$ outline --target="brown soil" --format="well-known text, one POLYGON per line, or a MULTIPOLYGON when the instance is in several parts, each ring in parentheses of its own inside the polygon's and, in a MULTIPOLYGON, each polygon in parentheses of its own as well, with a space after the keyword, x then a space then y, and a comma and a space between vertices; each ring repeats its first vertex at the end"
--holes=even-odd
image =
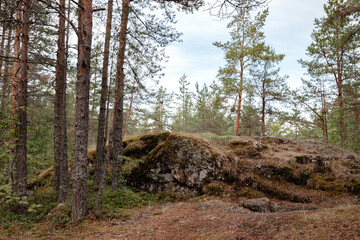
POLYGON ((183 202, 159 204, 137 209, 128 210, 123 214, 129 216, 116 220, 96 220, 91 215, 79 225, 57 230, 50 228, 47 222, 39 224, 30 231, 18 236, 8 237, 0 239, 118 239, 126 240, 141 239, 157 239, 161 240, 176 239, 278 239, 360 239, 360 205, 354 204, 358 201, 356 197, 346 197, 330 199, 315 204, 291 203, 283 201, 275 201, 278 211, 274 213, 254 213, 239 206, 239 203, 228 199, 208 196, 202 196, 183 202))

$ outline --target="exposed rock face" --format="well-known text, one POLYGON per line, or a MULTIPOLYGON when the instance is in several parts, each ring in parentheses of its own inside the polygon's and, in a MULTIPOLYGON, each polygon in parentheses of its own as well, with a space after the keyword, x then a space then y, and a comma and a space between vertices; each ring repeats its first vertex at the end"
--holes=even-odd
POLYGON ((225 191, 220 182, 234 186, 239 195, 253 198, 264 196, 295 202, 311 202, 314 191, 324 191, 336 194, 346 192, 358 193, 360 188, 360 170, 359 156, 342 149, 318 142, 300 141, 266 137, 236 137, 232 140, 207 140, 192 135, 166 132, 168 133, 155 133, 138 136, 129 139, 124 142, 124 155, 136 161, 123 168, 128 184, 132 185, 151 192, 163 191, 184 193, 195 190, 199 192, 217 195, 225 191))
POLYGON ((223 161, 225 161, 225 156, 203 139, 187 135, 180 135, 172 134, 163 142, 156 147, 145 157, 143 162, 136 168, 131 173, 128 177, 130 183, 138 186, 151 192, 161 191, 170 192, 186 192, 192 189, 200 189, 206 184, 215 179, 221 178, 221 166, 223 161))
MULTIPOLYGON (((223 139, 206 140, 202 138, 187 134, 164 132, 140 135, 128 138, 123 141, 125 161, 122 167, 122 173, 128 184, 150 192, 164 191, 181 193, 195 191, 212 195, 231 194, 236 197, 257 198, 266 197, 295 202, 308 203, 323 195, 356 194, 360 194, 360 155, 345 150, 319 142, 267 137, 236 137, 223 139)), ((35 189, 46 184, 51 184, 50 180, 53 173, 53 168, 49 168, 28 183, 28 189, 35 189)), ((91 166, 95 158, 95 151, 88 151, 88 158, 90 179, 93 172, 91 166)))
POLYGON ((244 208, 246 208, 254 212, 263 213, 275 212, 274 211, 274 204, 267 198, 258 198, 256 199, 250 199, 240 203, 240 207, 241 206, 244 208))
POLYGON ((316 156, 310 155, 305 155, 303 156, 296 156, 296 162, 301 164, 305 164, 312 163, 316 164, 320 166, 329 166, 332 160, 337 160, 337 158, 332 156, 331 157, 327 156, 323 156, 315 155, 316 156))

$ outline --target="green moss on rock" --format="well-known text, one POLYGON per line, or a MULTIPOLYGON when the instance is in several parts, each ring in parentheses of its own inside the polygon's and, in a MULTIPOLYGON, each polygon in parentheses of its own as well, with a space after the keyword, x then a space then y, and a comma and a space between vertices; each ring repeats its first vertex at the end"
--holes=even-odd
POLYGON ((340 180, 335 178, 335 176, 331 174, 329 175, 324 176, 320 174, 316 173, 317 174, 312 174, 308 181, 307 187, 308 186, 314 189, 318 189, 329 192, 336 193, 341 193, 345 191, 345 189, 340 180))

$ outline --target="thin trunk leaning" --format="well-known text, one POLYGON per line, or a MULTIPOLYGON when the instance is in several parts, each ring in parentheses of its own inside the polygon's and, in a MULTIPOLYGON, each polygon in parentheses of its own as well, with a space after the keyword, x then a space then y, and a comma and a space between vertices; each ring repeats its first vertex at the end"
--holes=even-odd
POLYGON ((104 52, 102 74, 100 106, 98 124, 97 140, 95 165, 94 174, 94 184, 96 185, 100 184, 100 180, 102 173, 102 165, 104 161, 105 153, 106 136, 105 129, 105 121, 106 103, 108 92, 108 71, 109 61, 110 45, 112 22, 113 0, 108 0, 108 7, 107 18, 105 39, 104 52))

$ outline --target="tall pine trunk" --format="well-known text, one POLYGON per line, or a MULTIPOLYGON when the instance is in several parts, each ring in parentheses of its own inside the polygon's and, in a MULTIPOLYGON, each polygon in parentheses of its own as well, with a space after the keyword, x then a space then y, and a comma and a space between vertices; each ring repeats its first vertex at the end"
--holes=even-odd
MULTIPOLYGON (((4 85, 3 92, 3 96, 6 101, 6 105, 8 104, 9 88, 9 74, 10 76, 9 69, 9 62, 5 62, 5 64, 3 74, 3 81, 4 85)), ((6 50, 5 54, 7 57, 10 56, 11 51, 12 37, 12 30, 10 27, 9 29, 7 41, 6 50)), ((3 110, 3 116, 7 115, 7 113, 8 107, 4 106, 3 107, 2 112, 3 110)))
POLYGON ((327 117, 326 104, 326 100, 324 90, 324 85, 323 87, 323 93, 321 95, 322 106, 321 115, 322 125, 323 135, 323 139, 324 143, 328 144, 328 134, 327 117))
POLYGON ((77 71, 76 94, 75 119, 75 133, 74 156, 72 175, 73 184, 72 195, 72 220, 76 222, 86 217, 87 211, 87 150, 88 142, 89 120, 89 96, 90 74, 90 61, 92 38, 92 15, 93 11, 92 6, 92 0, 79 0, 78 17, 78 56, 77 71))
MULTIPOLYGON (((3 23, 2 30, 2 35, 0 43, 0 79, 3 79, 3 75, 2 68, 3 70, 2 66, 4 61, 3 62, 4 51, 4 47, 6 35, 6 27, 5 23, 3 23)), ((1 114, 4 114, 5 105, 5 101, 6 101, 5 95, 4 94, 1 98, 1 114)), ((4 93, 6 86, 6 85, 4 81, 2 83, 2 89, 4 93)))
POLYGON ((360 115, 360 111, 359 106, 355 111, 355 130, 356 134, 354 136, 355 139, 354 140, 356 147, 355 151, 357 151, 357 153, 360 153, 360 132, 359 123, 360 115))
MULTIPOLYGON (((105 183, 107 172, 108 167, 110 159, 110 153, 111 155, 110 147, 109 147, 105 157, 104 158, 104 166, 102 170, 101 169, 101 174, 99 184, 99 188, 98 190, 94 208, 96 211, 100 206, 104 188, 105 187, 105 183)), ((108 122, 109 114, 110 94, 110 90, 112 83, 112 78, 110 74, 109 86, 109 90, 107 96, 106 107, 105 126, 104 137, 105 135, 105 144, 108 133, 108 122)), ((112 61, 110 73, 113 69, 113 63, 112 61)), ((109 139, 111 139, 112 134, 110 134, 109 139)))
POLYGON ((123 0, 122 3, 122 15, 121 15, 119 48, 117 57, 116 80, 115 98, 114 111, 112 131, 111 130, 112 135, 111 139, 109 146, 111 150, 112 166, 112 188, 117 190, 120 186, 120 177, 121 157, 123 153, 122 137, 123 119, 123 106, 124 84, 124 66, 125 54, 126 40, 127 30, 128 18, 130 10, 130 0, 123 0))
POLYGON ((237 114, 235 130, 235 136, 238 136, 239 134, 240 123, 241 109, 242 98, 243 86, 243 80, 244 68, 244 64, 243 59, 241 59, 240 68, 241 68, 240 73, 240 86, 238 95, 239 99, 238 98, 237 114))
POLYGON ((29 14, 30 0, 23 0, 23 17, 22 34, 20 68, 20 77, 18 93, 18 102, 17 117, 18 121, 17 125, 18 131, 18 139, 16 148, 17 154, 17 196, 26 196, 27 176, 27 150, 26 146, 27 140, 27 91, 28 75, 27 66, 28 58, 29 28, 30 22, 29 18, 29 14))
POLYGON ((12 184, 12 188, 16 193, 17 183, 16 163, 17 161, 17 149, 16 144, 17 146, 16 134, 17 130, 16 125, 17 119, 17 108, 18 104, 17 102, 19 83, 19 67, 20 45, 21 25, 19 24, 22 18, 21 11, 22 2, 20 2, 17 8, 16 12, 16 16, 17 24, 15 29, 14 48, 13 55, 14 59, 13 66, 12 78, 11 91, 11 122, 10 126, 13 132, 12 139, 12 146, 13 144, 12 153, 13 157, 10 166, 10 176, 12 184))
POLYGON ((265 87, 267 75, 267 63, 266 61, 264 68, 264 74, 262 84, 262 97, 261 95, 262 103, 262 136, 265 136, 266 132, 265 122, 265 118, 266 100, 266 94, 265 87))
POLYGON ((56 69, 55 90, 54 117, 54 188, 58 193, 60 203, 67 201, 68 187, 68 167, 66 146, 67 148, 66 139, 67 138, 66 131, 66 70, 67 66, 65 54, 66 53, 65 40, 65 34, 66 30, 65 23, 65 19, 62 15, 65 15, 65 0, 60 0, 59 9, 62 14, 59 17, 59 23, 58 44, 56 69))
POLYGON ((96 156, 94 174, 94 184, 97 185, 100 183, 100 179, 102 174, 102 165, 104 161, 105 153, 106 136, 105 129, 105 121, 106 103, 108 92, 108 87, 107 89, 108 81, 108 73, 109 59, 110 45, 112 22, 113 0, 108 0, 108 6, 107 19, 105 40, 103 61, 102 76, 101 89, 100 106, 98 122, 97 144, 96 149, 96 156))
POLYGON ((127 116, 126 121, 124 127, 124 135, 123 137, 125 138, 127 136, 128 130, 129 121, 131 116, 132 111, 132 107, 134 98, 135 88, 136 81, 134 79, 134 83, 132 88, 130 102, 127 116))

